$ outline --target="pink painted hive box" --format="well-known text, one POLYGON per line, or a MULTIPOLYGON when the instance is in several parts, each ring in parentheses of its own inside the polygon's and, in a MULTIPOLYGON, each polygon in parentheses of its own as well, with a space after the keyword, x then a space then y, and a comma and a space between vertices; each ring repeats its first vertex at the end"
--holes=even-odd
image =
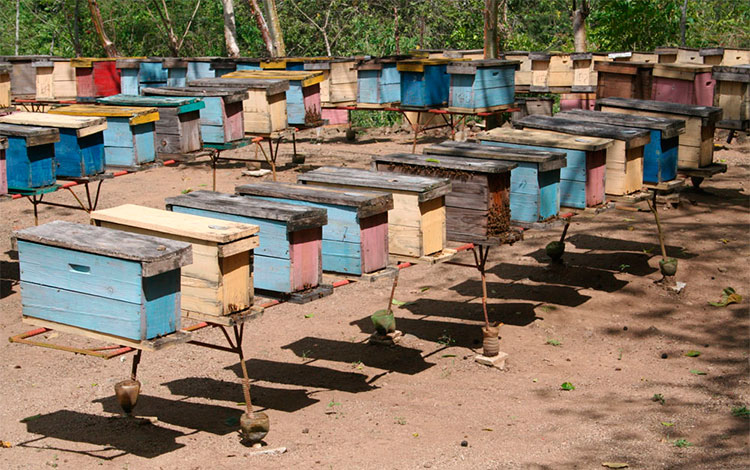
POLYGON ((121 78, 120 71, 116 66, 116 59, 104 58, 73 58, 70 63, 75 70, 76 81, 77 97, 77 102, 93 102, 96 98, 109 96, 121 93, 121 78))
POLYGON ((259 246, 255 249, 254 266, 254 288, 281 294, 290 294, 306 291, 320 286, 322 279, 322 227, 327 224, 327 213, 325 209, 306 207, 244 196, 232 195, 209 191, 194 191, 187 194, 165 199, 167 209, 172 211, 255 225, 259 227, 259 246))
POLYGON ((683 104, 705 106, 713 106, 715 81, 712 77, 712 65, 676 63, 660 63, 655 65, 653 71, 652 96, 653 100, 683 104))
POLYGON ((238 194, 303 206, 327 209, 329 223, 323 227, 322 255, 323 269, 325 271, 359 275, 376 272, 386 267, 388 262, 388 211, 393 208, 393 195, 366 191, 342 190, 284 183, 257 183, 253 184, 240 185, 235 188, 238 194))

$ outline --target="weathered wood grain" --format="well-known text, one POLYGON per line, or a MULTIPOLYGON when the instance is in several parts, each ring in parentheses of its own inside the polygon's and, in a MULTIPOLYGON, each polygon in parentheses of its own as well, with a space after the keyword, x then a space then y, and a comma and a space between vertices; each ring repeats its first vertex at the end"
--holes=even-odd
POLYGON ((611 113, 598 111, 578 110, 569 110, 556 114, 557 117, 570 117, 574 119, 618 126, 659 130, 663 138, 668 139, 679 135, 685 133, 685 121, 676 119, 664 118, 616 113, 611 113))
POLYGON ((519 128, 528 128, 545 130, 565 133, 575 135, 590 136, 614 139, 622 141, 626 143, 627 148, 632 148, 641 147, 650 141, 650 134, 647 130, 608 125, 560 117, 554 117, 535 115, 533 116, 528 116, 513 124, 519 128))

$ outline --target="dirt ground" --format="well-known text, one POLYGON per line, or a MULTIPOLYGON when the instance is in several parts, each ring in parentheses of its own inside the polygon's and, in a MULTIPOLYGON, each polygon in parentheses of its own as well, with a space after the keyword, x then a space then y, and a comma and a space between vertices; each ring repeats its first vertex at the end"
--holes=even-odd
MULTIPOLYGON (((670 255, 679 259, 678 280, 687 284, 682 294, 669 293, 658 285, 660 253, 652 215, 646 211, 611 210, 600 214, 576 216, 568 234, 564 266, 549 266, 543 246, 560 236, 560 229, 526 232, 524 242, 490 251, 488 281, 491 321, 501 321, 501 350, 509 354, 506 371, 490 369, 472 361, 481 346, 481 284, 470 253, 460 254, 451 264, 419 265, 402 270, 395 298, 404 304, 394 310, 405 341, 393 348, 367 345, 371 313, 387 305, 390 282, 356 283, 337 288, 332 296, 304 305, 283 304, 267 309, 263 318, 250 324, 244 343, 255 406, 271 417, 266 449, 287 448, 282 455, 257 455, 239 442, 236 423, 243 410, 239 360, 229 353, 186 345, 144 355, 138 374, 144 387, 135 414, 157 419, 121 419, 112 386, 129 375, 132 354, 108 360, 0 341, 0 439, 13 447, 0 449, 1 468, 228 469, 232 468, 389 469, 603 468, 602 462, 626 462, 632 468, 737 469, 750 467, 750 419, 733 416, 732 408, 750 405, 748 311, 750 242, 750 143, 746 140, 723 146, 714 158, 729 163, 728 172, 682 193, 680 207, 661 210, 670 255), (729 285, 746 299, 722 309, 710 306, 729 285), (699 357, 686 357, 687 351, 700 351, 699 357), (576 390, 560 389, 568 381, 576 390)), ((188 189, 210 189, 210 166, 202 163, 151 169, 105 182, 100 209, 127 203, 163 208, 164 198, 188 189)), ((299 147, 311 165, 369 166, 368 155, 410 150, 408 134, 379 131, 348 144, 339 130, 303 134, 299 147)), ((17 264, 10 253, 10 231, 33 225, 32 205, 23 200, 1 202, 0 259, 0 337, 6 338, 33 328, 22 323, 17 264)), ((232 193, 234 185, 256 179, 241 175, 243 165, 224 165, 218 171, 218 190, 232 193)), ((87 223, 85 212, 45 206, 40 213, 40 223, 60 219, 87 223)), ((291 145, 282 144, 280 181, 295 181, 297 170, 290 162, 291 145)), ((71 345, 104 345, 67 334, 47 333, 48 341, 71 345)), ((195 334, 203 341, 224 342, 220 331, 206 329, 195 334)), ((50 201, 73 202, 70 194, 60 191, 48 197, 50 201)), ((443 139, 431 135, 421 145, 443 139)))

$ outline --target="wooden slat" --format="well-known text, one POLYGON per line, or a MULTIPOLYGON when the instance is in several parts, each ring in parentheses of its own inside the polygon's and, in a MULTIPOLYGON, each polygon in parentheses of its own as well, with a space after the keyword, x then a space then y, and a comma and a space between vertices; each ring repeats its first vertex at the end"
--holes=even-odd
POLYGON ((721 118, 722 112, 721 108, 673 103, 660 101, 644 100, 621 98, 605 98, 597 100, 597 107, 605 106, 657 112, 680 115, 693 116, 701 117, 708 123, 717 121, 721 118))
POLYGON ((596 111, 573 109, 556 114, 556 117, 567 117, 584 121, 593 122, 618 126, 651 129, 660 131, 664 139, 675 137, 685 132, 685 120, 625 114, 596 111))
POLYGON ((650 142, 650 133, 648 130, 607 125, 571 119, 537 115, 532 115, 524 118, 514 123, 514 126, 521 128, 529 128, 546 130, 576 135, 600 137, 609 138, 626 142, 628 148, 631 148, 643 146, 650 142))
POLYGON ((611 147, 614 143, 613 139, 600 138, 587 136, 558 135, 530 130, 522 130, 503 128, 498 128, 478 134, 477 137, 480 140, 493 141, 518 144, 543 147, 549 147, 569 149, 591 151, 597 151, 611 147))
POLYGON ((188 238, 219 243, 227 243, 257 234, 260 229, 254 225, 225 221, 204 217, 178 213, 131 204, 127 204, 109 209, 95 211, 91 213, 91 220, 132 226, 139 228, 171 234, 188 238))
MULTIPOLYGON (((472 143, 463 143, 450 141, 446 141, 439 144, 426 147, 422 152, 426 154, 437 155, 451 155, 475 158, 482 158, 499 159, 508 162, 528 162, 539 163, 539 171, 547 171, 564 167, 566 166, 566 154, 563 152, 550 152, 531 149, 523 149, 484 145, 472 143)), ((518 164, 513 164, 514 169, 518 164)))
POLYGON ((126 95, 120 94, 97 99, 97 103, 108 105, 135 106, 141 107, 174 108, 178 110, 178 113, 184 113, 199 110, 205 108, 205 104, 200 98, 165 96, 154 96, 126 95))
POLYGON ((15 124, 31 126, 81 129, 89 127, 99 126, 103 124, 106 126, 106 119, 102 117, 72 116, 64 115, 57 115, 44 113, 22 112, 18 112, 0 117, 0 123, 11 124, 15 124))
POLYGON ((55 128, 9 124, 0 123, 0 135, 12 137, 18 137, 26 139, 26 146, 28 147, 59 142, 59 130, 55 128))
POLYGON ((159 121, 159 116, 158 109, 153 107, 108 106, 88 104, 76 104, 74 105, 64 106, 52 109, 48 112, 51 114, 63 114, 81 116, 123 117, 130 117, 130 125, 135 125, 150 122, 159 121))
POLYGON ((252 89, 256 89, 265 90, 267 96, 274 95, 286 92, 289 88, 289 80, 274 80, 250 78, 225 78, 225 76, 220 78, 207 78, 188 81, 188 86, 193 87, 222 87, 220 88, 233 87, 244 88, 245 90, 252 89))
POLYGON ((185 266, 192 263, 192 253, 190 244, 143 235, 131 234, 89 225, 77 224, 65 221, 54 221, 46 224, 17 231, 12 234, 15 239, 21 240, 122 259, 141 262, 143 269, 143 276, 148 277, 185 266))
POLYGON ((248 78, 255 79, 277 79, 293 81, 300 81, 303 87, 311 86, 322 82, 324 78, 323 73, 319 71, 302 71, 280 70, 239 70, 222 76, 222 78, 233 79, 244 79, 248 78))
POLYGON ((194 191, 187 194, 165 199, 167 207, 178 206, 262 219, 266 219, 284 222, 289 232, 320 227, 327 224, 327 213, 325 209, 315 208, 259 199, 245 196, 232 195, 209 191, 194 191))
POLYGON ((246 90, 242 90, 237 88, 203 87, 146 87, 141 89, 141 92, 146 95, 165 96, 176 96, 180 97, 184 96, 207 97, 222 97, 226 103, 239 102, 245 100, 249 96, 246 90))
POLYGON ((499 174, 509 172, 518 165, 505 161, 485 159, 469 158, 461 156, 443 155, 439 157, 436 156, 402 153, 397 154, 381 155, 375 155, 371 157, 374 164, 381 163, 389 164, 410 165, 445 169, 450 170, 457 170, 465 172, 499 174))

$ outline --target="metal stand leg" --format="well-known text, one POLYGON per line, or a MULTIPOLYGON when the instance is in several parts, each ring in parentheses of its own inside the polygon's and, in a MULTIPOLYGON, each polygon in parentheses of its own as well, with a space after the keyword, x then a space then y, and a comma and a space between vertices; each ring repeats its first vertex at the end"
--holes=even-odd
POLYGON ((133 360, 131 370, 131 380, 137 380, 137 373, 138 367, 140 363, 142 351, 141 349, 137 350, 133 358, 133 360))
POLYGON ((489 327, 489 322, 487 308, 487 298, 486 275, 485 268, 488 255, 490 249, 489 245, 485 246, 479 245, 479 255, 477 255, 476 248, 472 246, 472 251, 474 256, 475 264, 480 273, 482 288, 482 304, 485 322, 486 326, 489 327))
POLYGON ((727 144, 731 144, 732 141, 735 135, 735 130, 733 129, 732 128, 729 132, 726 142, 727 144))

